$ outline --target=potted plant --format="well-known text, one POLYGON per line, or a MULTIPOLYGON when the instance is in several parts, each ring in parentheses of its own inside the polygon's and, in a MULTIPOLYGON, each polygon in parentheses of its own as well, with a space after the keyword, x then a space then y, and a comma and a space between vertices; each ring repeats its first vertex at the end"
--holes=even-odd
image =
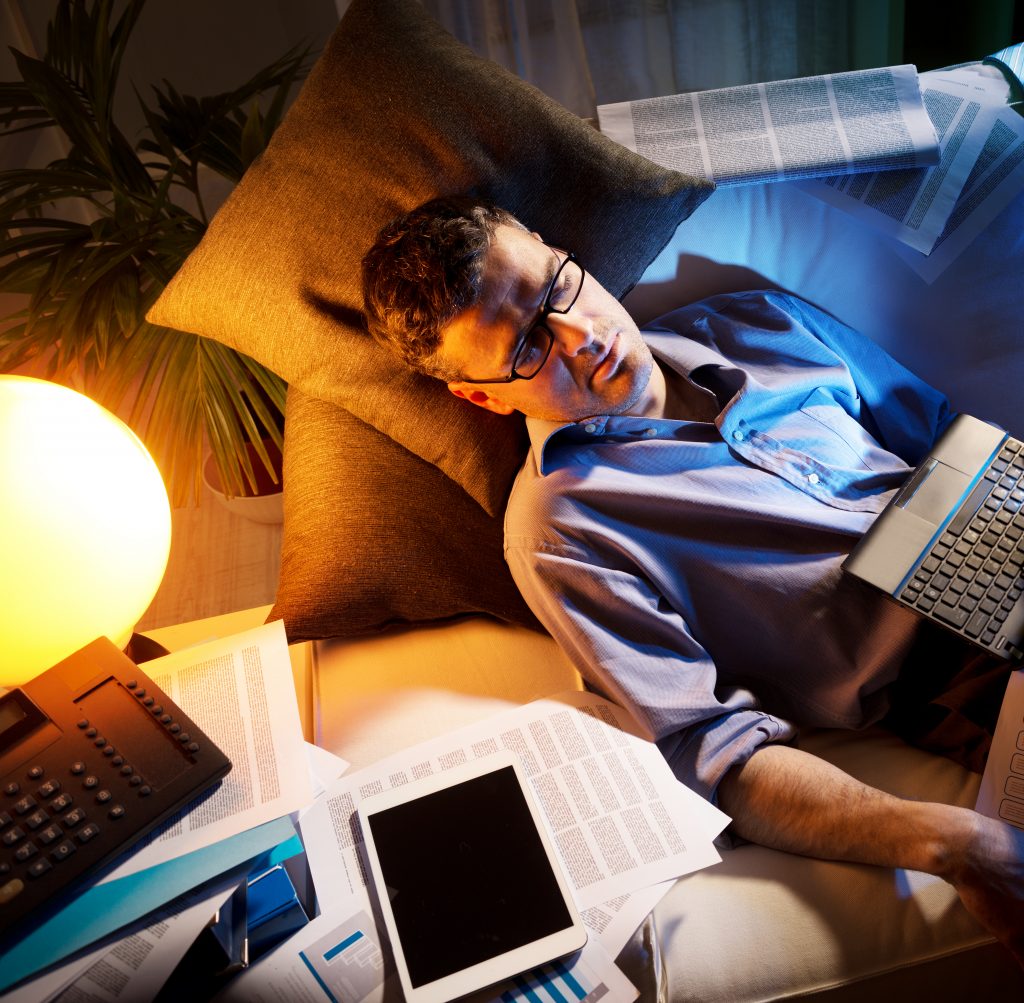
POLYGON ((0 84, 0 136, 55 126, 66 138, 67 155, 45 166, 0 171, 0 292, 21 294, 22 307, 0 331, 0 372, 34 361, 47 378, 74 385, 124 417, 146 443, 165 476, 175 505, 199 494, 205 450, 211 451, 223 491, 230 496, 255 492, 260 464, 277 480, 286 387, 280 378, 243 354, 196 335, 147 324, 144 314, 204 234, 209 216, 200 179, 211 172, 235 184, 263 149, 284 113, 289 90, 307 69, 306 54, 290 51, 232 92, 198 99, 181 94, 168 82, 154 88, 150 103, 137 93, 147 127, 134 144, 116 124, 113 111, 122 60, 145 0, 130 0, 114 20, 114 0, 60 0, 48 26, 46 50, 41 59, 14 52, 21 80, 0 84))

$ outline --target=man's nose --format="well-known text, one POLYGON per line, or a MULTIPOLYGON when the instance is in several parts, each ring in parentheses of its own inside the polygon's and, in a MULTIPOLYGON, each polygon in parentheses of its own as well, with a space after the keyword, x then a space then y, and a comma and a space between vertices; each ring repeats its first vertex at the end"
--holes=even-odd
POLYGON ((594 326, 591 319, 578 311, 573 311, 567 314, 549 314, 545 322, 563 354, 571 357, 594 350, 594 326))

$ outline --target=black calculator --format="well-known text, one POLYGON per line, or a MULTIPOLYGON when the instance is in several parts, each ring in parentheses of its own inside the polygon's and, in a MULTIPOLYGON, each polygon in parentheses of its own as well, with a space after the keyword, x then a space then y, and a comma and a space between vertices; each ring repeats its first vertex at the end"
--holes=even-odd
POLYGON ((29 682, 0 696, 0 934, 5 940, 16 923, 20 934, 67 899, 67 894, 103 869, 143 836, 227 774, 232 764, 207 735, 133 662, 106 638, 99 638, 29 682))

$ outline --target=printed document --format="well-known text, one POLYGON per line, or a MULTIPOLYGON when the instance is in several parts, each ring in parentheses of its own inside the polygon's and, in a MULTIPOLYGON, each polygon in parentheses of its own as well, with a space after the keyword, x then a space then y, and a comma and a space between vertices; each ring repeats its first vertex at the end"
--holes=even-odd
POLYGON ((232 769, 214 791, 197 799, 167 822, 103 880, 109 882, 201 848, 306 807, 314 799, 283 623, 276 621, 259 627, 183 650, 146 663, 146 672, 188 713, 232 761, 232 769))
POLYGON ((598 106, 600 130, 624 146, 666 168, 714 181, 718 185, 772 181, 926 166, 939 160, 938 138, 924 106, 915 67, 908 65, 755 84, 598 106))
POLYGON ((1011 673, 1003 700, 975 807, 978 812, 989 817, 1001 819, 1024 830, 1024 670, 1019 669, 1011 673))
POLYGON ((968 177, 982 151, 999 107, 1005 106, 1006 83, 1001 77, 984 76, 967 69, 923 73, 920 79, 925 106, 939 138, 940 162, 933 167, 843 175, 801 183, 806 190, 927 255, 940 237, 968 177))
POLYGON ((359 799, 506 749, 518 755, 545 815, 576 903, 581 910, 720 861, 712 841, 729 821, 725 815, 677 781, 654 744, 636 735, 626 712, 594 694, 575 692, 525 705, 399 753, 340 779, 300 822, 310 868, 325 910, 345 896, 366 902, 369 881, 361 851, 362 837, 354 811, 359 799))

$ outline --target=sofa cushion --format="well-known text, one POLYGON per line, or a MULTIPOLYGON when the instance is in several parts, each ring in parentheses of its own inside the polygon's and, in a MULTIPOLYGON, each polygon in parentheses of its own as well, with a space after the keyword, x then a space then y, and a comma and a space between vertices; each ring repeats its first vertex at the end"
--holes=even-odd
POLYGON ((308 395, 337 403, 447 473, 492 515, 500 514, 526 445, 520 420, 499 418, 453 397, 440 383, 410 372, 366 334, 362 314, 360 260, 385 222, 435 195, 472 192, 507 208, 554 243, 574 250, 589 270, 617 297, 628 291, 675 230, 711 190, 708 184, 658 167, 622 147, 494 63, 479 58, 443 30, 415 0, 354 0, 271 142, 212 221, 206 235, 148 314, 152 322, 206 335, 254 357, 308 395))

